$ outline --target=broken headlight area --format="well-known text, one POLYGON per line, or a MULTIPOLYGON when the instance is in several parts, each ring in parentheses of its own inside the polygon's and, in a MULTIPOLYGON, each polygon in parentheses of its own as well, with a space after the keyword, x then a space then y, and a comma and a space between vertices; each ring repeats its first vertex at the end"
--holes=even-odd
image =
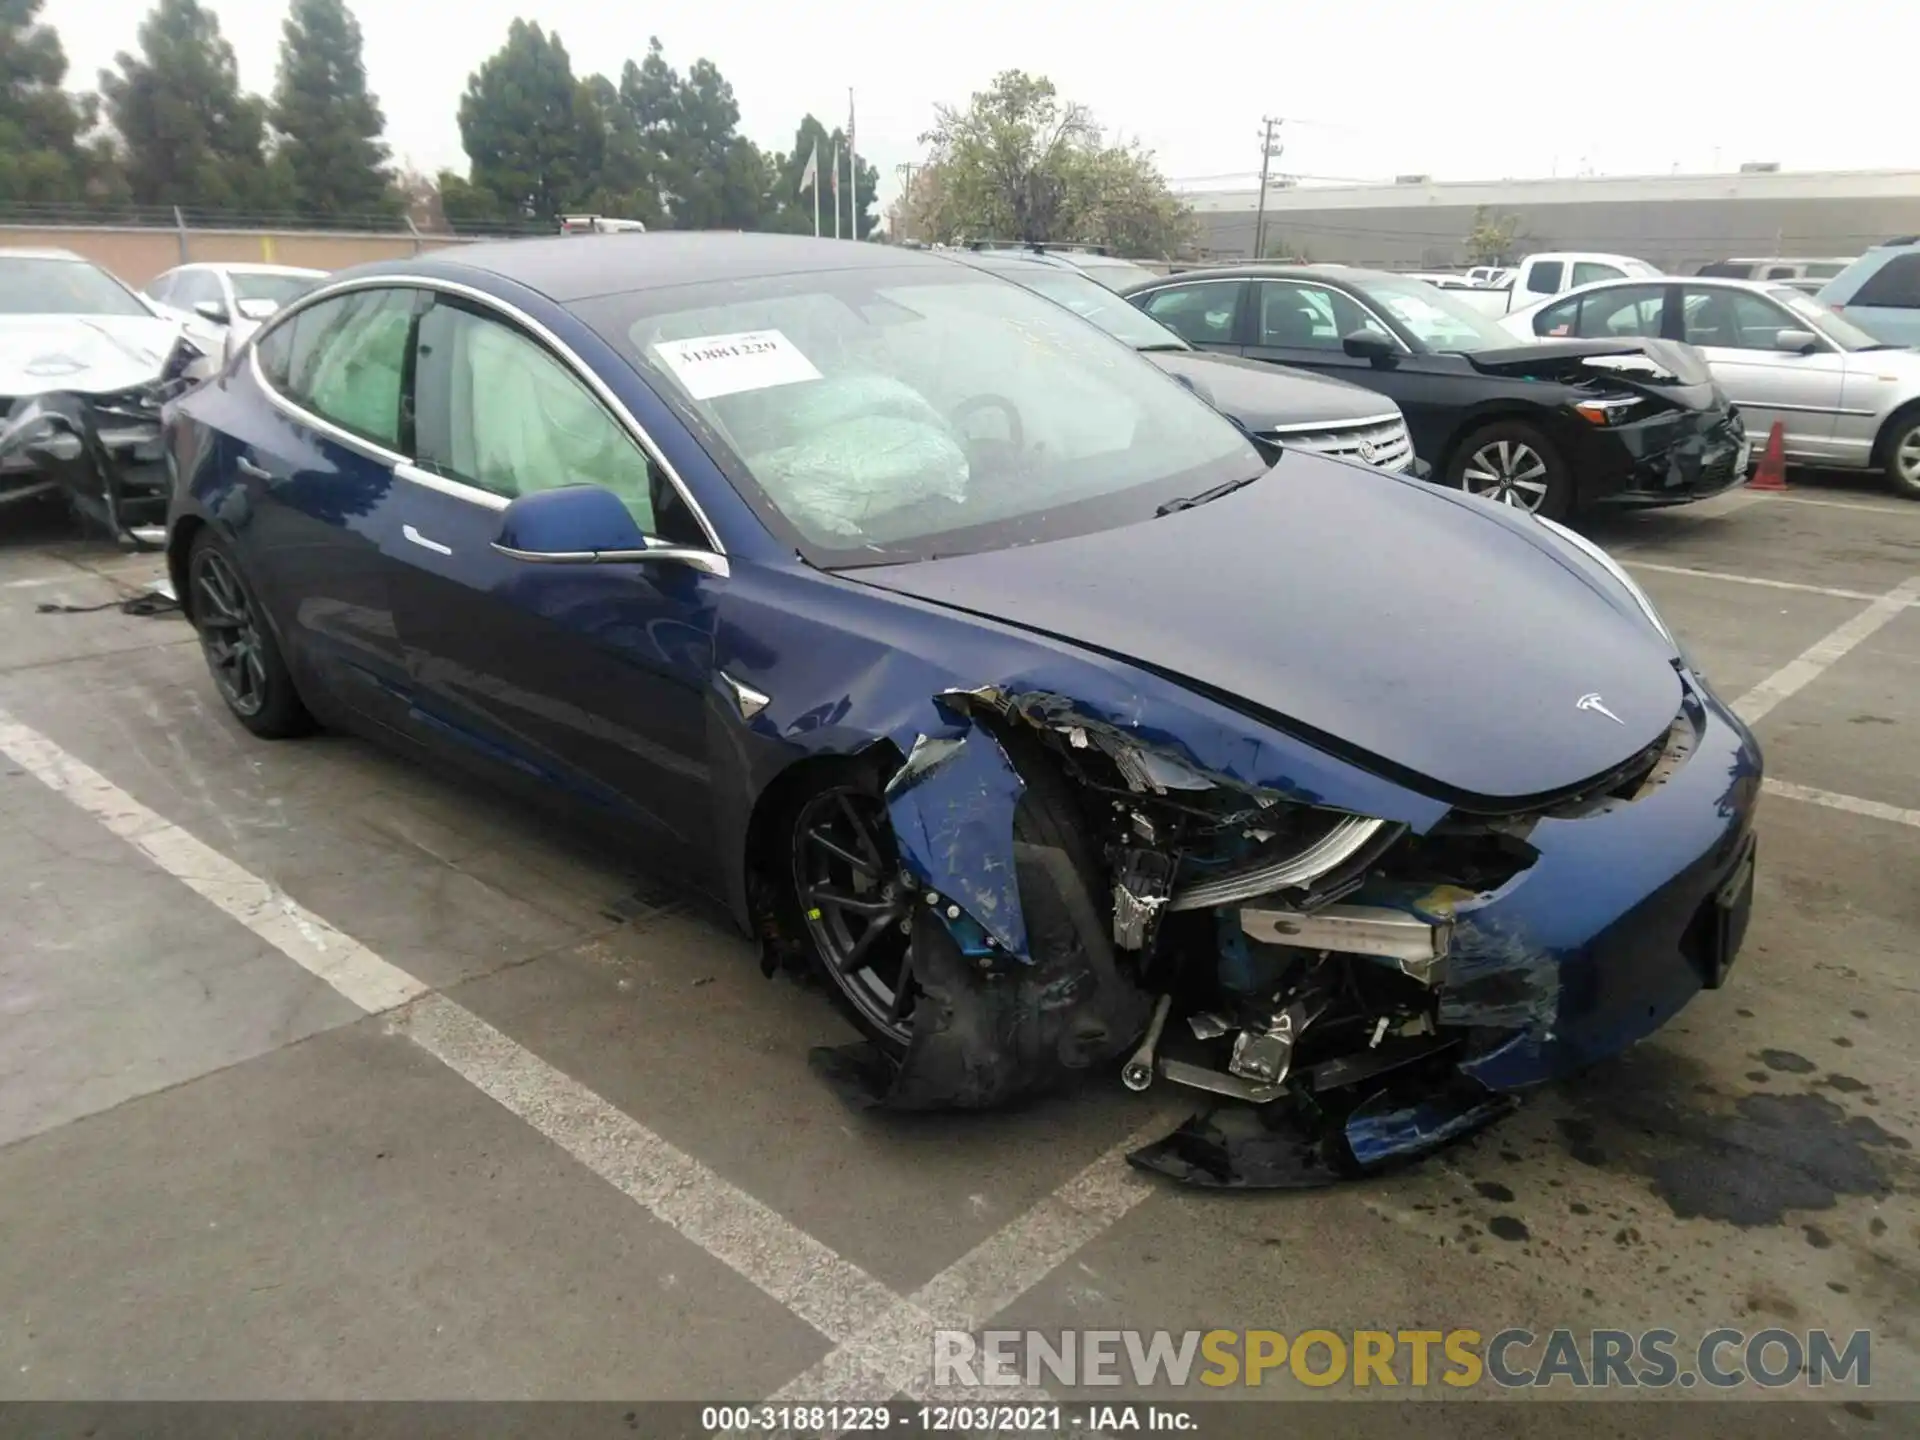
POLYGON ((47 392, 14 400, 0 426, 0 505, 53 495, 64 498, 81 526, 132 550, 153 549, 162 544, 171 486, 163 439, 162 410, 167 401, 196 382, 205 371, 205 355, 182 338, 153 381, 113 393, 47 392))
POLYGON ((814 1066, 855 1104, 888 1109, 986 1108, 1054 1088, 1069 1077, 1117 1067, 1129 1089, 1172 1083, 1210 1096, 1210 1106, 1174 1135, 1133 1155, 1135 1164, 1196 1184, 1252 1186, 1322 1183, 1423 1153, 1495 1118, 1510 1104, 1459 1073, 1459 1062, 1552 1019, 1556 995, 1545 960, 1457 926, 1455 910, 1499 891, 1534 863, 1529 817, 1449 817, 1419 835, 1396 823, 1334 810, 1202 772, 1174 745, 1149 742, 1058 698, 979 691, 940 697, 952 734, 918 736, 885 791, 904 884, 916 891, 909 962, 917 992, 904 1051, 866 1045, 814 1052, 814 1066))

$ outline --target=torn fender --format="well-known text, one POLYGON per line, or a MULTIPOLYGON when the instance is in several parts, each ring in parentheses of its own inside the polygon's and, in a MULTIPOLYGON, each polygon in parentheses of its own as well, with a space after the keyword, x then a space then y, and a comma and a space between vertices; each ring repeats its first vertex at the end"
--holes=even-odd
POLYGON ((972 725, 955 737, 918 736, 905 763, 885 787, 887 808, 902 859, 933 905, 968 914, 998 945, 1015 957, 1028 958, 1028 940, 1013 857, 1015 808, 1026 786, 998 741, 989 731, 972 725))

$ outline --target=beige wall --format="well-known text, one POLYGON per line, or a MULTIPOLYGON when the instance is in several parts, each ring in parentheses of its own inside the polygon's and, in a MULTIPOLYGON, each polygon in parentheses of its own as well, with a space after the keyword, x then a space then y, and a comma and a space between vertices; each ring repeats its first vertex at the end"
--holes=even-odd
POLYGON ((68 248, 103 267, 137 289, 160 273, 186 261, 265 262, 332 270, 376 260, 406 257, 424 250, 467 243, 452 236, 281 231, 188 230, 183 255, 180 231, 154 228, 0 226, 0 246, 68 248))

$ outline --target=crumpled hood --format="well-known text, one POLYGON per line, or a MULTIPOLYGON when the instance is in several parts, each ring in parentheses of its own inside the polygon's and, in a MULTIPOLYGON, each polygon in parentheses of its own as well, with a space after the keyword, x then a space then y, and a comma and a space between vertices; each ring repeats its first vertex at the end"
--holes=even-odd
POLYGON ((1262 362, 1198 352, 1150 350, 1145 357, 1170 374, 1188 382, 1209 403, 1255 431, 1319 421, 1336 424, 1397 413, 1396 403, 1380 394, 1349 383, 1262 362))
POLYGON ((1464 358, 1481 373, 1556 379, 1566 381, 1623 375, 1665 391, 1676 392, 1712 385, 1712 373, 1703 356, 1689 344, 1657 338, 1633 338, 1616 340, 1584 339, 1547 339, 1518 343, 1508 348, 1467 352, 1464 358), (1649 375, 1644 364, 1636 368, 1629 357, 1644 357, 1667 376, 1649 375))
POLYGON ((1257 482, 1202 506, 1096 534, 994 552, 847 572, 847 577, 1045 633, 1127 659, 1265 713, 1324 747, 1400 776, 1450 801, 1495 807, 1567 792, 1625 763, 1662 736, 1679 712, 1683 690, 1668 647, 1647 623, 1562 552, 1544 529, 1536 536, 1447 491, 1292 452, 1257 482))
POLYGON ((17 397, 59 391, 105 395, 157 379, 180 330, 178 323, 154 316, 4 315, 0 317, 0 396, 17 397))

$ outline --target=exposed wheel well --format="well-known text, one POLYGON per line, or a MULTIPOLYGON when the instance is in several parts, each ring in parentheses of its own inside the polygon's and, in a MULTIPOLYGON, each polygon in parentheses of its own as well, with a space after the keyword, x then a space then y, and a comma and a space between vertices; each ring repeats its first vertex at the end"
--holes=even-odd
POLYGON ((764 937, 767 926, 778 919, 775 900, 786 881, 788 858, 783 848, 786 828, 805 799, 816 791, 852 773, 865 773, 883 782, 904 760, 890 742, 880 741, 855 754, 808 756, 783 769, 761 792, 755 802, 747 824, 742 850, 745 899, 749 924, 764 937))
POLYGON ((1871 462, 1874 469, 1885 469, 1889 460, 1889 448, 1894 437, 1902 426, 1920 418, 1920 398, 1908 402, 1894 411, 1882 425, 1875 439, 1871 462))

